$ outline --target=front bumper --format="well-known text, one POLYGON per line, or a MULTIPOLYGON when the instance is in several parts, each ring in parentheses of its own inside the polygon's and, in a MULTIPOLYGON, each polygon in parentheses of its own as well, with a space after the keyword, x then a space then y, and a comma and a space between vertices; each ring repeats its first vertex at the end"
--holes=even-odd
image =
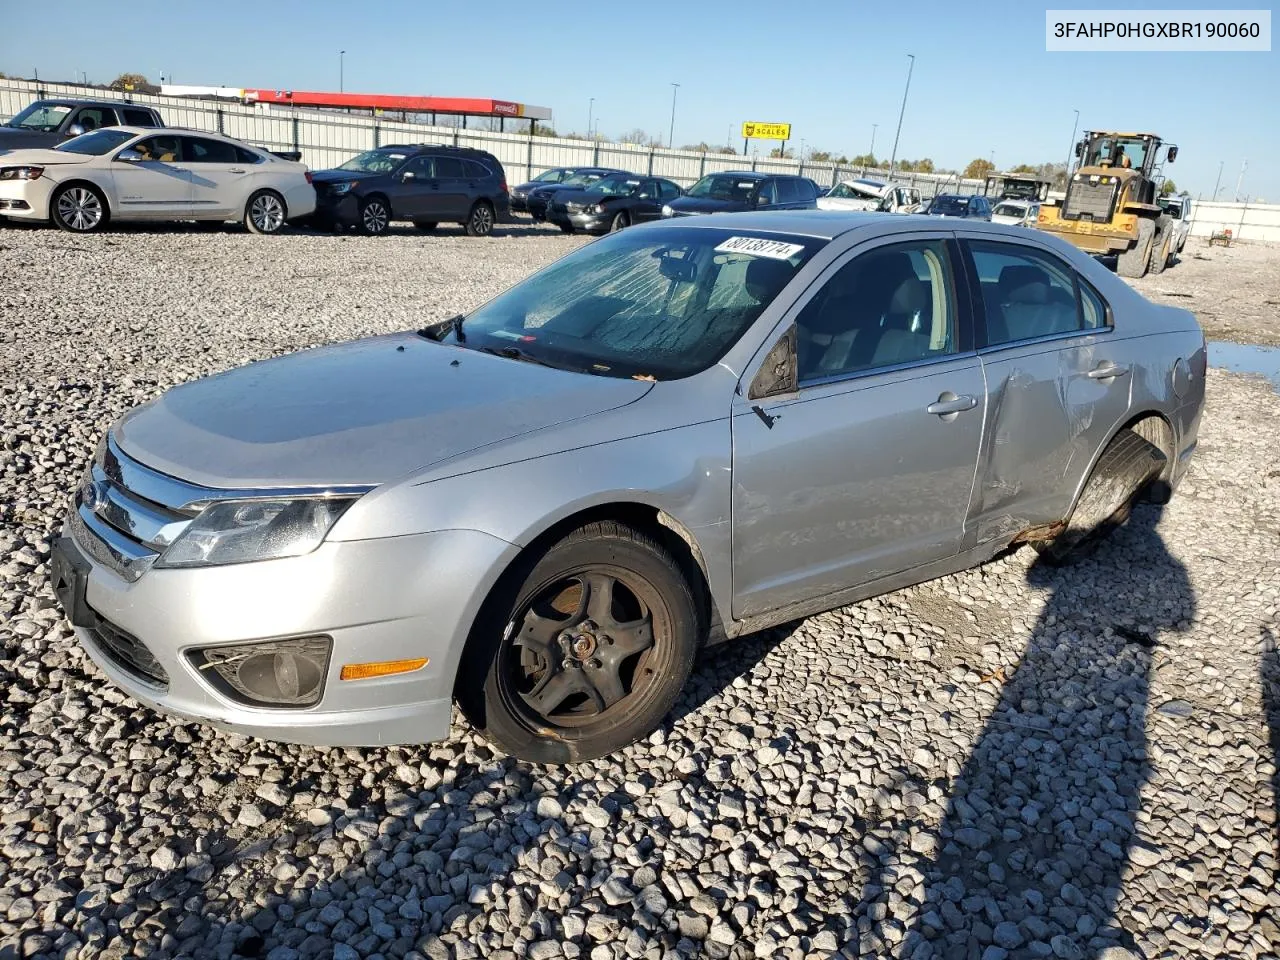
POLYGON ((33 220, 49 220, 49 199, 55 184, 46 175, 34 180, 10 180, 0 181, 0 217, 33 220))
POLYGON ((359 204, 356 196, 348 192, 337 196, 318 194, 312 218, 319 222, 349 226, 358 224, 359 204))
POLYGON ((610 220, 608 214, 593 214, 582 212, 567 212, 563 210, 552 209, 548 212, 547 221, 558 226, 565 225, 571 226, 575 231, 590 233, 608 230, 610 220))
MULTIPOLYGON (((195 569, 149 569, 131 583, 101 564, 73 537, 64 536, 55 544, 52 568, 83 570, 82 605, 77 610, 66 587, 56 591, 82 645, 110 680, 140 702, 162 712, 241 734, 294 743, 339 746, 420 744, 448 736, 454 676, 468 633, 489 586, 517 548, 478 531, 448 531, 365 541, 328 542, 304 557, 195 569), (310 636, 330 636, 333 650, 319 703, 304 708, 250 706, 224 695, 193 664, 189 654, 200 648, 310 636), (346 682, 340 678, 343 664, 428 657, 428 664, 413 673, 346 682), (118 636, 103 633, 103 625, 134 642, 145 654, 121 657, 118 636), (140 658, 151 667, 139 670, 140 658)), ((67 525, 79 536, 94 536, 81 525, 67 525)))
POLYGON ((510 209, 512 213, 523 213, 528 211, 527 200, 527 196, 519 196, 512 194, 510 201, 510 209))

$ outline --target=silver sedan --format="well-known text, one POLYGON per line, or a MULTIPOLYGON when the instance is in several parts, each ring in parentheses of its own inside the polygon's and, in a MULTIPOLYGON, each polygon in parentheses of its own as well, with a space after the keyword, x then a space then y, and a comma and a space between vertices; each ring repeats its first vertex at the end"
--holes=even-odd
POLYGON ((1051 235, 982 223, 865 214, 776 212, 684 218, 630 229, 583 246, 467 315, 408 332, 309 350, 188 383, 129 413, 108 432, 71 508, 51 563, 56 591, 82 643, 111 680, 153 708, 252 735, 304 743, 346 745, 422 743, 448 735, 452 702, 500 749, 538 762, 567 762, 606 754, 640 738, 661 722, 688 678, 697 648, 977 564, 1020 542, 1069 561, 1126 516, 1137 497, 1168 498, 1195 448, 1204 392, 1205 341, 1192 313, 1150 303, 1093 260, 1051 235))

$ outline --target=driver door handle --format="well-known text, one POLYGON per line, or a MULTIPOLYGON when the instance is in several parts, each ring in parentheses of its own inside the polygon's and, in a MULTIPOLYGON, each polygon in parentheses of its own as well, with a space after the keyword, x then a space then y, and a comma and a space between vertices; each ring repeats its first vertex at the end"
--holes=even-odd
POLYGON ((970 410, 977 406, 977 401, 973 396, 967 395, 956 396, 948 392, 940 396, 938 400, 926 406, 926 413, 942 416, 953 414, 970 410))
POLYGON ((241 174, 245 173, 245 168, 229 168, 228 172, 234 174, 241 174))
POLYGON ((1104 362, 1097 367, 1089 371, 1087 375, 1090 379, 1101 380, 1108 380, 1127 375, 1130 370, 1126 367, 1118 366, 1109 362, 1104 362))

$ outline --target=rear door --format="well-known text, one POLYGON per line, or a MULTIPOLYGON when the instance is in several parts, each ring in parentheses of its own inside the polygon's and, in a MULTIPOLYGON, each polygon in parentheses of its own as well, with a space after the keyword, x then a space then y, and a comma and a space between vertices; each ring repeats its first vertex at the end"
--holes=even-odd
POLYGON ((979 352, 985 374, 987 420, 972 522, 973 533, 979 542, 1063 519, 1094 454, 1128 416, 1133 373, 1140 370, 1139 341, 1118 339, 1111 323, 1111 312, 1099 294, 1065 261, 1044 247, 961 232, 972 287, 978 288, 979 352))
POLYGON ((255 176, 263 162, 260 157, 229 142, 209 138, 182 136, 183 158, 191 174, 192 190, 192 212, 196 217, 225 216, 229 218, 241 216, 254 187, 255 176))
POLYGON ((479 190, 479 181, 467 175, 465 161, 461 158, 453 156, 436 156, 434 160, 436 181, 438 185, 438 196, 433 198, 439 205, 441 220, 464 221, 469 212, 471 204, 470 200, 471 192, 479 190))
POLYGON ((117 203, 115 213, 121 217, 141 219, 163 218, 178 219, 192 215, 192 182, 190 170, 183 161, 181 138, 172 134, 157 134, 135 142, 130 147, 143 158, 135 161, 112 160, 111 168, 117 203))

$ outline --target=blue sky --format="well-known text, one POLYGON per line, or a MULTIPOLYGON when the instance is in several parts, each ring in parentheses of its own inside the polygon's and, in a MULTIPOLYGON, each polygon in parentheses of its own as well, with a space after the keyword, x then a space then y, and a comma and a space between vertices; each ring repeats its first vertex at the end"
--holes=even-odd
MULTIPOLYGON (((897 156, 932 158, 938 166, 963 167, 970 159, 994 155, 997 166, 1066 160, 1075 108, 1082 127, 1150 130, 1181 146, 1169 176, 1193 194, 1211 195, 1223 162, 1221 198, 1232 196, 1243 160, 1249 162, 1240 192, 1280 203, 1280 64, 1277 53, 1046 53, 1043 5, 1006 0, 975 5, 919 0, 900 9, 850 0, 757 5, 663 0, 617 5, 572 1, 515 3, 347 2, 275 0, 242 7, 135 0, 103 10, 102 0, 8 4, 0 47, 0 71, 68 80, 82 70, 99 83, 127 70, 193 84, 338 89, 338 50, 344 48, 347 91, 496 97, 552 107, 559 130, 586 130, 590 96, 603 134, 612 137, 638 127, 665 138, 671 118, 671 81, 680 82, 674 123, 676 143, 725 142, 744 120, 791 122, 795 141, 853 156, 870 148, 873 123, 877 155, 890 153, 910 54, 917 56, 897 156), (69 43, 51 24, 90 23, 93 43, 69 43)), ((1123 8, 1237 8, 1251 5, 1129 1, 1123 8)), ((1106 4, 1084 0, 1074 6, 1098 9, 1106 4)))

